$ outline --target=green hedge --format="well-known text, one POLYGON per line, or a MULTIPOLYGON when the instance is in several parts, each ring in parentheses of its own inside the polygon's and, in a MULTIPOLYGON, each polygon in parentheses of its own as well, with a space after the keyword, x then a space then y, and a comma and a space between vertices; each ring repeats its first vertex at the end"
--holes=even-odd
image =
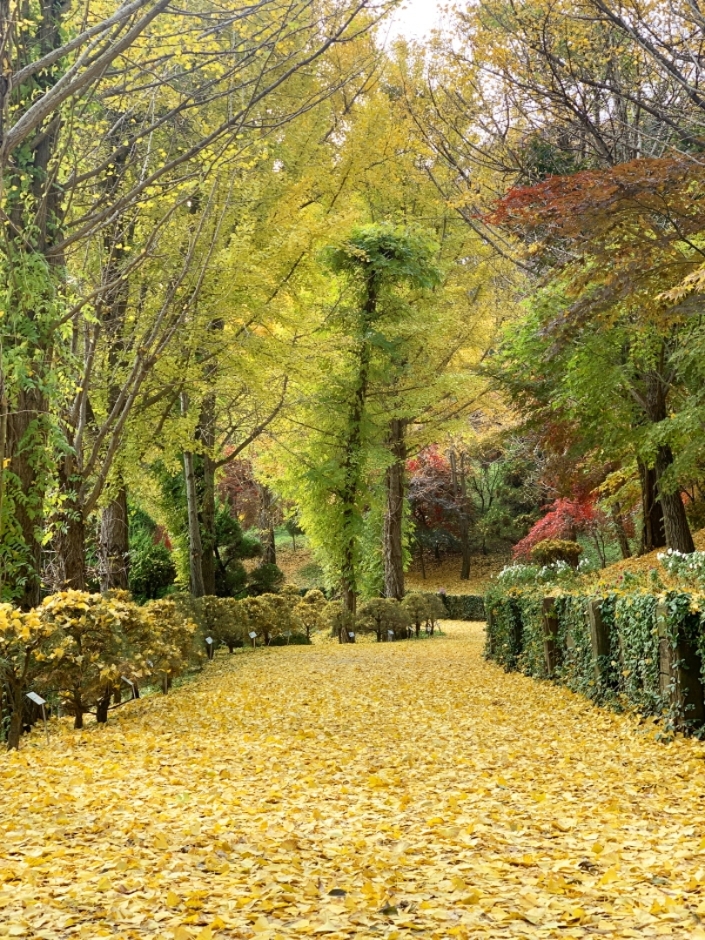
POLYGON ((600 703, 634 708, 644 715, 662 716, 669 726, 692 731, 705 726, 705 617, 700 609, 702 599, 699 594, 680 592, 653 594, 643 592, 611 593, 599 597, 564 593, 545 602, 546 587, 539 585, 503 588, 495 583, 484 598, 488 614, 486 656, 509 670, 516 670, 536 678, 550 678, 600 703))
POLYGON ((457 595, 439 594, 448 612, 449 619, 465 621, 483 621, 486 619, 484 598, 479 595, 457 595))

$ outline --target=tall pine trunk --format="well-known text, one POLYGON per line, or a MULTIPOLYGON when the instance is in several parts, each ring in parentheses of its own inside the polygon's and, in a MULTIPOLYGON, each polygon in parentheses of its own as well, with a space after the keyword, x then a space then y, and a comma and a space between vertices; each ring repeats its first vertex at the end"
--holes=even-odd
POLYGON ((403 521, 405 500, 406 424, 404 420, 395 418, 390 421, 388 442, 392 456, 392 463, 386 473, 387 500, 384 520, 383 543, 385 590, 386 597, 402 600, 405 592, 403 556, 403 521))

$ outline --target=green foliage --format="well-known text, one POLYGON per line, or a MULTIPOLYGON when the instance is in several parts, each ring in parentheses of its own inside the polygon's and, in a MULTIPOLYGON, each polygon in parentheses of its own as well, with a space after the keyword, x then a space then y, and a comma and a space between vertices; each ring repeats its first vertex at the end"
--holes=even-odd
POLYGON ((156 524, 142 510, 133 510, 130 515, 129 538, 130 547, 129 566, 129 587, 132 594, 138 602, 163 598, 174 583, 176 576, 176 567, 170 550, 160 541, 155 541, 156 524))
POLYGON ((395 640, 406 639, 410 636, 412 619, 409 609, 393 598, 375 598, 365 603, 358 612, 356 627, 357 631, 363 633, 375 633, 378 642, 385 642, 391 639, 395 640))
MULTIPOLYGON (((558 629, 556 639, 560 661, 555 678, 573 690, 599 702, 661 718, 667 727, 693 728, 695 723, 686 700, 689 687, 698 696, 705 682, 705 617, 701 611, 701 596, 675 591, 657 595, 640 590, 626 590, 595 597, 575 589, 554 598, 558 629), (588 604, 594 605, 608 638, 607 652, 598 654, 593 641, 588 610, 588 604), (664 684, 663 668, 686 669, 682 681, 673 677, 664 684), (686 650, 695 650, 699 673, 686 666, 686 650), (664 650, 670 648, 675 665, 664 666, 664 650), (678 698, 678 681, 684 682, 684 698, 678 698)), ((547 678, 543 615, 544 587, 540 582, 508 587, 496 580, 488 591, 485 600, 488 612, 486 655, 510 670, 518 670, 537 678, 547 678)))
POLYGON ((441 276, 434 258, 438 249, 425 235, 401 230, 389 224, 360 226, 354 229, 341 246, 329 249, 325 254, 326 261, 333 271, 346 274, 363 281, 363 290, 368 291, 370 282, 376 282, 380 289, 406 284, 412 287, 430 290, 441 283, 441 276))
POLYGON ((256 566, 251 572, 248 579, 247 587, 247 591, 250 596, 255 597, 264 594, 270 594, 282 586, 284 582, 284 573, 274 564, 270 563, 267 563, 256 566))
POLYGON ((327 603, 322 612, 322 621, 326 627, 330 630, 331 636, 341 638, 344 632, 348 634, 355 633, 356 625, 355 614, 345 609, 341 601, 332 601, 327 603))
POLYGON ((430 595, 440 600, 445 611, 439 616, 454 620, 483 622, 486 618, 484 599, 482 595, 454 595, 444 594, 439 596, 430 595))

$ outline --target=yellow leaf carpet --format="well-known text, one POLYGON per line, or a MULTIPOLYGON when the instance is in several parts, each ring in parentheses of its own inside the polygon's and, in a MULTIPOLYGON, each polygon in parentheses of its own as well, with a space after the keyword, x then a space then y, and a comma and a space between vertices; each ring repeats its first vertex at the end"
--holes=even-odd
POLYGON ((199 678, 166 697, 152 696, 118 709, 107 728, 90 726, 80 734, 55 723, 48 747, 38 727, 18 752, 0 757, 0 937, 169 938, 449 937, 705 937, 705 750, 698 741, 654 742, 651 726, 601 710, 560 688, 504 672, 483 660, 481 626, 450 623, 443 638, 414 642, 247 651, 216 659, 199 678))

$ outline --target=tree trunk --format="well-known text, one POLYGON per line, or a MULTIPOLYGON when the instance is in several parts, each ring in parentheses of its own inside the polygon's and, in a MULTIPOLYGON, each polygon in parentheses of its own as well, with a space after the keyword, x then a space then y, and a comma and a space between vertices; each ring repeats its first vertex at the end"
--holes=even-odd
POLYGON ((274 524, 273 523, 274 500, 272 492, 269 487, 265 485, 260 485, 260 498, 261 502, 260 513, 260 521, 261 539, 263 547, 262 564, 277 564, 274 524))
POLYGON ((658 482, 659 497, 662 508, 667 547, 671 549, 686 554, 694 553, 695 548, 680 490, 665 493, 660 481, 673 463, 673 455, 670 447, 666 445, 661 445, 657 453, 655 468, 658 482))
POLYGON ((96 707, 96 719, 97 723, 103 724, 107 723, 109 708, 113 691, 112 687, 108 687, 102 696, 98 701, 96 707))
POLYGON ((642 510, 642 534, 639 554, 645 554, 666 546, 666 539, 662 505, 658 497, 658 490, 656 472, 654 468, 649 468, 640 460, 638 463, 640 475, 642 510))
POLYGON ((405 438, 406 424, 404 420, 395 418, 390 421, 388 441, 393 461, 386 474, 387 502, 384 521, 383 542, 385 586, 385 597, 402 600, 405 592, 403 554, 403 523, 405 499, 405 483, 406 445, 405 438))
POLYGON ((61 461, 59 468, 59 488, 64 498, 63 508, 60 516, 56 540, 56 578, 59 590, 74 590, 85 591, 87 583, 86 570, 86 530, 79 491, 82 481, 74 472, 75 465, 72 455, 67 455, 61 461))
POLYGON ((188 519, 189 553, 190 589, 194 597, 205 597, 205 590, 202 567, 202 549, 194 466, 194 460, 193 453, 185 451, 183 455, 188 519))
POLYGON ((83 721, 85 709, 81 698, 74 696, 73 702, 74 710, 74 730, 82 730, 84 726, 84 721, 83 721))
POLYGON ((460 469, 458 469, 456 451, 451 449, 449 455, 449 459, 451 470, 451 480, 458 519, 458 524, 461 544, 462 560, 460 580, 470 580, 470 543, 469 539, 470 523, 467 495, 467 483, 465 469, 465 455, 461 452, 460 459, 460 469))
POLYGON ((417 542, 419 549, 419 554, 422 579, 426 581, 426 576, 425 559, 423 543, 418 539, 417 542))
POLYGON ((471 567, 471 557, 469 535, 469 521, 466 516, 462 516, 460 523, 460 535, 462 559, 460 579, 466 581, 470 579, 471 567))
MULTIPOLYGON (((43 429, 47 407, 46 398, 36 389, 31 388, 17 393, 14 403, 10 403, 7 418, 7 453, 10 457, 9 478, 14 482, 5 484, 5 500, 10 502, 16 536, 13 540, 17 545, 20 562, 9 586, 19 586, 14 593, 18 606, 25 610, 38 606, 41 601, 41 575, 42 547, 38 535, 39 523, 43 515, 46 475, 43 464, 46 445, 43 429)), ((8 535, 14 535, 11 529, 8 535)))
POLYGON ((111 590, 128 590, 129 584, 129 529, 127 499, 127 490, 121 485, 113 498, 103 509, 101 515, 99 541, 101 593, 111 590))
POLYGON ((215 441, 215 398, 213 394, 208 394, 204 398, 199 419, 198 437, 204 448, 201 460, 202 484, 200 522, 201 526, 202 554, 201 565, 205 595, 215 595, 216 555, 215 557, 216 539, 215 462, 213 458, 213 449, 215 441))
POLYGON ((617 504, 612 510, 612 519, 623 560, 632 557, 632 553, 628 538, 625 530, 624 519, 621 510, 617 504))
POLYGON ((7 750, 18 750, 22 731, 22 690, 19 688, 8 686, 7 695, 7 703, 11 709, 10 714, 10 718, 7 733, 7 750))

